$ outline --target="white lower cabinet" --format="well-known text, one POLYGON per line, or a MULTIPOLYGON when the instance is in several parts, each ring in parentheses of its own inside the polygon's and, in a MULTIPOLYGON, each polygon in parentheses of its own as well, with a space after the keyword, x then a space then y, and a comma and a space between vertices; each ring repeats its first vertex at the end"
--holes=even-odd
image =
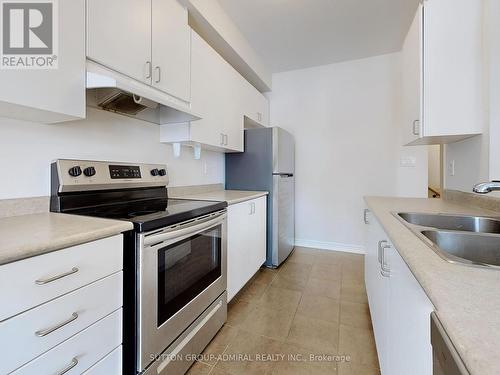
MULTIPOLYGON (((2 350, 2 359, 0 363, 0 374, 80 374, 89 369, 122 345, 123 266, 123 239, 121 234, 113 237, 103 239, 37 256, 0 266, 0 284, 10 286, 0 290, 0 344, 2 350)), ((105 372, 92 372, 96 374, 121 374, 121 351, 118 351, 119 361, 114 356, 114 365, 107 363, 105 372)))
MULTIPOLYGON (((13 375, 52 374, 80 374, 88 369, 105 356, 116 348, 121 345, 122 339, 121 331, 122 327, 122 310, 119 309, 56 347, 33 360, 13 373, 13 375)), ((117 371, 112 370, 105 375, 120 375, 117 371)))
POLYGON ((390 242, 385 232, 373 215, 368 215, 368 227, 366 242, 365 280, 380 366, 382 375, 432 375, 432 349, 430 339, 430 315, 434 308, 424 291, 396 249, 390 242))
POLYGON ((230 301, 252 277, 259 269, 266 260, 266 227, 267 197, 265 196, 259 198, 228 206, 227 268, 227 289, 228 301, 230 301))

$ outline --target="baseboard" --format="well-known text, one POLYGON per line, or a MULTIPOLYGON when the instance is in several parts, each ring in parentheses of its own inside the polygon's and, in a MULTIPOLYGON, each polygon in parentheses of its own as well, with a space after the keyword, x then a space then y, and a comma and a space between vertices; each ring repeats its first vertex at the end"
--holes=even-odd
POLYGON ((363 246, 348 244, 333 242, 328 242, 312 240, 300 239, 295 239, 295 246, 313 248, 325 250, 339 251, 360 254, 365 254, 365 250, 363 246))

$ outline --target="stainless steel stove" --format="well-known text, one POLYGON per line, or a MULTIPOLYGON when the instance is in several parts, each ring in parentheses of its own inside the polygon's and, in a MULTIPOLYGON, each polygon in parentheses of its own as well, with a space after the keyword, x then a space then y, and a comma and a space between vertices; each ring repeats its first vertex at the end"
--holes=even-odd
POLYGON ((124 374, 183 374, 193 362, 194 355, 199 354, 221 328, 227 317, 226 296, 226 203, 175 199, 168 199, 168 175, 166 165, 74 160, 57 160, 51 167, 52 180, 51 211, 72 214, 131 221, 135 229, 124 234, 124 328, 123 361, 124 374))

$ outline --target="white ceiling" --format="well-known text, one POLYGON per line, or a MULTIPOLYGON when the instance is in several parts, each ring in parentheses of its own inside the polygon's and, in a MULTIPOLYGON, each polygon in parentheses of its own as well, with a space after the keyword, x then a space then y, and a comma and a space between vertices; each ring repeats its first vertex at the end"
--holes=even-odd
POLYGON ((361 58, 399 51, 417 8, 419 0, 217 0, 238 26, 245 37, 267 65, 274 72, 278 72, 361 58))

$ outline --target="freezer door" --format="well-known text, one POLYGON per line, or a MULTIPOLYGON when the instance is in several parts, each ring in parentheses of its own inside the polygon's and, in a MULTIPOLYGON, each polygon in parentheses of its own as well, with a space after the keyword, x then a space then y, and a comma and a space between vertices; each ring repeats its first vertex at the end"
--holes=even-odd
POLYGON ((272 135, 273 141, 273 173, 294 173, 295 165, 294 155, 295 151, 295 145, 293 135, 281 128, 277 127, 273 127, 272 135))
POLYGON ((292 174, 282 174, 280 175, 273 175, 273 200, 272 237, 272 265, 276 267, 280 265, 290 254, 294 247, 295 239, 295 227, 294 212, 295 214, 294 204, 295 180, 292 174))

